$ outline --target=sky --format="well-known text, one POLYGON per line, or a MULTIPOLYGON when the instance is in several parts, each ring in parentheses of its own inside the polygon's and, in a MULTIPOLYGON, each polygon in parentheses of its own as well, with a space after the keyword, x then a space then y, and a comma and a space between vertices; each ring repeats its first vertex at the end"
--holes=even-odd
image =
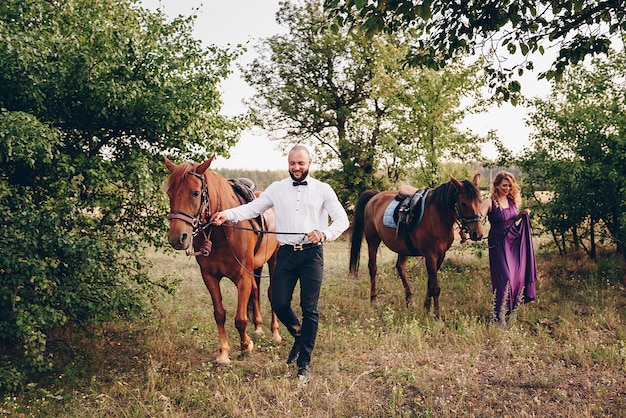
MULTIPOLYGON (((152 10, 159 9, 171 18, 181 15, 190 16, 196 9, 198 17, 195 25, 194 36, 202 41, 206 46, 211 45, 227 48, 242 44, 247 45, 247 52, 236 62, 245 65, 254 59, 254 46, 263 39, 286 31, 274 19, 279 7, 279 0, 141 0, 140 5, 152 10)), ((483 136, 493 129, 505 146, 516 155, 531 145, 528 138, 531 131, 525 124, 527 113, 526 109, 506 103, 498 107, 494 106, 484 113, 466 118, 460 127, 469 129, 476 134, 483 136)), ((239 142, 232 150, 230 158, 216 157, 211 166, 212 168, 272 170, 287 169, 287 158, 278 148, 276 144, 257 132, 244 131, 239 142)), ((242 78, 235 65, 231 76, 220 85, 224 104, 222 113, 229 116, 245 113, 246 109, 243 100, 252 96, 255 92, 242 78)), ((545 82, 537 82, 535 73, 526 76, 521 79, 524 94, 528 97, 544 96, 548 93, 549 85, 545 82)), ((495 147, 486 144, 483 148, 483 154, 488 158, 496 158, 495 147)))

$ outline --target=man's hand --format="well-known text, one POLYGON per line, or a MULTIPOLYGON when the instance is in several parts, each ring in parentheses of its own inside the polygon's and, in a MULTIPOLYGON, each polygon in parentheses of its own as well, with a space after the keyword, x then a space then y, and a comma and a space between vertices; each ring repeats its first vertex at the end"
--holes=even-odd
POLYGON ((326 239, 325 238, 324 234, 319 231, 315 230, 313 230, 307 234, 307 236, 310 242, 314 244, 317 244, 324 241, 326 239))
POLYGON ((210 223, 214 225, 219 226, 223 224, 223 223, 228 220, 223 211, 221 212, 217 212, 211 216, 210 223))

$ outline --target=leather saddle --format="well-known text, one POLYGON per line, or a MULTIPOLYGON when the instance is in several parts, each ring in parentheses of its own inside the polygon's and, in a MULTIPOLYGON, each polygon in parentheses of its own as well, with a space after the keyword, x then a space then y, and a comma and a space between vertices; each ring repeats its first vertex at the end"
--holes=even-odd
POLYGON ((403 194, 401 189, 395 199, 400 202, 395 209, 393 217, 398 226, 398 229, 404 229, 408 231, 412 230, 418 226, 422 219, 424 214, 425 201, 430 189, 424 188, 418 190, 411 194, 403 194))

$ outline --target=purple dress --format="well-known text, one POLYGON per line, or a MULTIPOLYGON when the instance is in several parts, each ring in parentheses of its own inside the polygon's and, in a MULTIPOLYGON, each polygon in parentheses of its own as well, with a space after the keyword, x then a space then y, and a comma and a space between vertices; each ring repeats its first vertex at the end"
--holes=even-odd
POLYGON ((522 213, 520 225, 516 225, 515 220, 519 212, 512 198, 507 196, 509 208, 501 208, 492 198, 492 207, 488 217, 491 226, 488 238, 492 290, 494 294, 494 303, 493 320, 505 322, 505 315, 510 314, 520 301, 529 302, 536 298, 536 289, 537 271, 532 239, 532 231, 528 214, 522 213))

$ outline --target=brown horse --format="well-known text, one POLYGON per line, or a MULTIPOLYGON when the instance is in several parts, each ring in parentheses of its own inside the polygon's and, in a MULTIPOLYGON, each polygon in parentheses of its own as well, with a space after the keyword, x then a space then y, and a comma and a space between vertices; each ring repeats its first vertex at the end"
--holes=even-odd
MULTIPOLYGON (((217 357, 217 364, 230 364, 229 353, 230 349, 224 327, 226 316, 222 300, 220 282, 223 277, 227 277, 236 285, 238 297, 235 325, 240 336, 242 354, 250 353, 253 349, 253 342, 246 333, 248 302, 252 305, 255 332, 262 333, 262 317, 260 311, 260 275, 263 265, 267 262, 270 278, 268 294, 271 300, 271 277, 274 271, 278 246, 275 233, 258 233, 259 227, 247 221, 238 224, 215 227, 209 223, 210 217, 215 212, 240 205, 242 202, 228 180, 216 173, 208 169, 214 157, 201 163, 187 162, 176 165, 164 156, 165 164, 170 173, 167 192, 170 202, 170 225, 168 239, 171 246, 177 250, 187 250, 188 254, 195 255, 205 284, 211 295, 219 338, 219 353, 217 357), (193 244, 194 251, 189 250, 193 244)), ((277 316, 272 311, 271 331, 273 340, 281 341, 277 316)), ((274 214, 272 208, 264 214, 264 221, 268 231, 274 231, 274 214)))
POLYGON ((398 193, 394 191, 367 190, 361 194, 355 208, 350 254, 350 272, 355 276, 358 272, 361 245, 364 234, 368 245, 369 260, 368 265, 371 285, 370 292, 370 301, 375 302, 377 297, 376 278, 377 268, 376 261, 378 249, 382 241, 389 249, 398 254, 396 268, 404 286, 407 306, 411 302, 412 293, 406 272, 406 263, 409 256, 424 256, 428 275, 428 287, 424 306, 429 312, 432 298, 434 302, 434 315, 439 318, 439 300, 440 288, 437 275, 446 254, 454 239, 454 224, 459 223, 463 232, 469 233, 472 240, 481 240, 483 233, 480 212, 481 197, 477 188, 480 177, 478 173, 471 182, 464 180, 460 182, 450 175, 450 181, 428 190, 423 208, 423 216, 417 226, 411 229, 400 230, 383 224, 383 216, 386 209, 398 193))

